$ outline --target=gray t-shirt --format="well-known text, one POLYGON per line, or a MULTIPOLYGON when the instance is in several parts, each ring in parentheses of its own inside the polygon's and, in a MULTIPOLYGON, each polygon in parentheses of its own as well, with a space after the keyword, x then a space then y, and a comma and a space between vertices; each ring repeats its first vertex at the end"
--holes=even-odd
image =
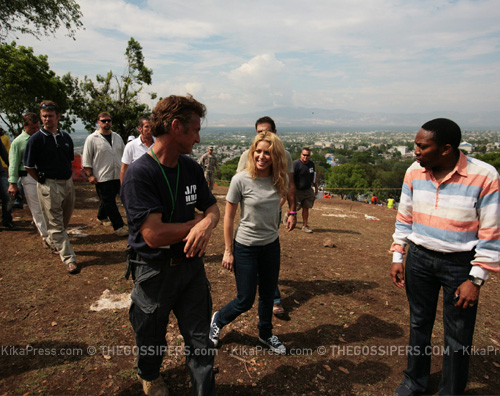
POLYGON ((234 204, 241 203, 241 218, 240 223, 235 233, 235 239, 237 242, 247 246, 263 246, 274 242, 278 237, 278 232, 280 201, 280 196, 273 182, 272 176, 262 178, 258 176, 254 181, 249 175, 247 171, 242 171, 233 176, 226 199, 230 203, 234 204))

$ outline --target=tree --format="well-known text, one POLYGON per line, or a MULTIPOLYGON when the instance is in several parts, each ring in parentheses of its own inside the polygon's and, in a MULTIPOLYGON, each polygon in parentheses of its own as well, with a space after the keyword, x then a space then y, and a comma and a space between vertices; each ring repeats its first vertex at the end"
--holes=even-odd
MULTIPOLYGON (((150 112, 149 106, 139 102, 139 94, 141 93, 143 84, 151 85, 152 81, 152 70, 145 66, 141 45, 132 37, 128 43, 125 54, 127 65, 125 73, 121 77, 110 71, 105 76, 97 75, 95 82, 85 76, 82 82, 68 74, 62 78, 68 88, 70 99, 71 109, 82 121, 89 132, 93 132, 96 128, 97 115, 104 111, 111 113, 113 120, 113 128, 125 141, 131 130, 135 129, 139 117, 150 112)), ((152 92, 151 99, 156 98, 156 94, 152 92)))
MULTIPOLYGON (((0 44, 0 118, 7 126, 9 130, 14 136, 19 134, 22 130, 22 116, 27 112, 39 112, 39 102, 45 99, 53 100, 60 106, 61 112, 64 115, 68 106, 67 102, 66 87, 60 78, 50 69, 47 56, 43 55, 35 56, 32 47, 16 46, 16 42, 0 44)), ((69 113, 61 119, 60 125, 62 129, 72 131, 71 126, 75 121, 69 113)))
POLYGON ((339 165, 329 169, 326 178, 326 190, 330 189, 334 189, 334 192, 342 195, 347 194, 363 193, 369 189, 368 177, 366 172, 360 164, 345 164, 343 165, 339 165))
POLYGON ((36 37, 43 35, 47 36, 55 33, 62 25, 66 28, 70 37, 74 38, 75 31, 83 26, 81 19, 82 15, 79 5, 73 0, 8 0, 1 2, 0 9, 0 43, 11 32, 15 34, 19 33, 32 35, 36 37))
POLYGON ((500 171, 500 153, 498 152, 491 152, 493 153, 489 153, 481 155, 477 155, 476 158, 483 161, 488 163, 496 168, 499 173, 500 171))
POLYGON ((228 181, 230 181, 235 174, 236 174, 236 170, 239 162, 240 157, 236 157, 232 159, 225 162, 224 164, 220 165, 221 176, 221 180, 228 181))

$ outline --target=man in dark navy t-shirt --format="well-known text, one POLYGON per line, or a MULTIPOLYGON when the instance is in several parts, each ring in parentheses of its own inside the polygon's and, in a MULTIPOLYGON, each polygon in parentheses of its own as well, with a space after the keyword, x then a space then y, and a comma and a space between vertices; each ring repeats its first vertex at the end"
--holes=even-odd
POLYGON ((208 336, 212 308, 209 283, 206 276, 202 258, 210 238, 212 230, 217 224, 220 216, 215 197, 210 192, 201 167, 196 161, 185 155, 191 152, 194 144, 200 142, 200 121, 206 114, 205 106, 192 97, 170 96, 157 103, 151 118, 152 131, 156 140, 151 150, 130 165, 122 182, 121 198, 126 210, 129 229, 129 245, 138 253, 133 272, 135 281, 130 312, 130 319, 135 332, 138 351, 137 365, 139 378, 146 394, 167 394, 167 388, 160 374, 161 363, 166 347, 165 335, 170 312, 174 311, 185 343, 187 365, 190 371, 193 395, 215 395, 215 383, 213 371, 214 351, 208 336))
POLYGON ((37 192, 41 209, 47 225, 47 230, 52 244, 59 254, 69 273, 75 274, 80 271, 76 261, 76 255, 71 246, 66 229, 69 223, 75 204, 75 191, 72 179, 72 162, 74 158, 74 149, 73 142, 69 134, 58 130, 58 124, 60 117, 60 112, 56 102, 45 100, 40 103, 40 115, 43 125, 40 131, 36 132, 28 141, 24 155, 25 168, 28 172, 37 182, 37 192))

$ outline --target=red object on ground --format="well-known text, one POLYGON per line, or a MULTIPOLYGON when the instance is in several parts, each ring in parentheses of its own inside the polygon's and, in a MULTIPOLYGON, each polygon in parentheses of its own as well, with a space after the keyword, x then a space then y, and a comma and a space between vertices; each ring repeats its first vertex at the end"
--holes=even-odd
POLYGON ((87 178, 85 173, 82 168, 82 164, 81 155, 79 154, 75 154, 74 159, 72 163, 72 178, 74 182, 86 182, 87 178))

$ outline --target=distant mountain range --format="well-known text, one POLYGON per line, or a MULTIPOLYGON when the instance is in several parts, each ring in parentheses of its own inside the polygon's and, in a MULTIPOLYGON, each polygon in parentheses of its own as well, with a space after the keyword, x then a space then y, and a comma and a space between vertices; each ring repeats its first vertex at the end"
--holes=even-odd
POLYGON ((253 126, 256 120, 266 114, 274 119, 279 129, 306 128, 312 130, 351 130, 355 129, 368 130, 378 130, 383 129, 394 130, 398 129, 409 130, 416 130, 425 122, 438 117, 448 118, 458 123, 463 130, 500 130, 500 112, 461 113, 457 112, 407 113, 373 113, 357 112, 339 109, 331 110, 312 108, 300 108, 284 107, 263 111, 234 115, 215 113, 208 113, 208 127, 232 127, 253 126))

